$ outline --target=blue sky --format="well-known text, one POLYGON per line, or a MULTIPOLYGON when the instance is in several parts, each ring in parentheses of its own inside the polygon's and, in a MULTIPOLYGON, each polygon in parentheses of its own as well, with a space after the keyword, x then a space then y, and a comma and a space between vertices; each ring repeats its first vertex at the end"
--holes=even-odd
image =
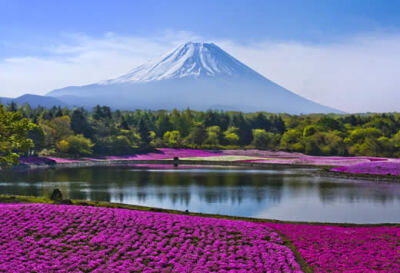
POLYGON ((0 0, 0 96, 16 96, 26 92, 43 94, 52 89, 67 85, 84 84, 117 76, 144 61, 159 56, 185 40, 204 40, 217 42, 224 49, 264 75, 299 94, 322 103, 348 111, 395 111, 397 106, 393 102, 399 83, 393 70, 400 64, 400 58, 394 57, 400 50, 400 0, 347 0, 237 1, 233 0, 205 1, 117 1, 40 1, 0 0), (377 104, 376 92, 387 92, 388 100, 377 104), (350 96, 353 101, 358 98, 362 100, 351 104, 345 96, 350 96))
POLYGON ((83 1, 70 0, 58 1, 0 0, 0 28, 2 40, 8 41, 45 43, 64 32, 75 33, 84 33, 95 36, 101 35, 107 32, 116 32, 122 35, 136 35, 145 36, 164 31, 168 29, 194 32, 200 35, 221 38, 227 38, 241 42, 269 39, 278 40, 294 40, 306 42, 328 42, 361 32, 380 31, 398 31, 400 27, 400 1, 392 0, 312 0, 255 1, 251 0, 185 1, 170 0, 122 1, 87 0, 83 1))

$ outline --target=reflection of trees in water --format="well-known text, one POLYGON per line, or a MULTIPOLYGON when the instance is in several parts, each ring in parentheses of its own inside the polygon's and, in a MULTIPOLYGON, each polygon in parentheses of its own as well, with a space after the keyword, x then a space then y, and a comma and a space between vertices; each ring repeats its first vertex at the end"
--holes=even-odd
POLYGON ((109 202, 111 200, 111 196, 110 192, 106 191, 89 191, 88 195, 90 200, 99 201, 105 201, 109 202))
POLYGON ((143 191, 138 191, 136 194, 137 198, 139 202, 145 202, 147 197, 147 193, 143 191))
MULTIPOLYGON (((282 191, 282 177, 278 176, 271 177, 264 175, 236 173, 175 172, 129 171, 114 169, 118 171, 112 176, 116 182, 111 185, 117 187, 119 192, 122 192, 127 200, 135 199, 141 203, 145 203, 148 198, 155 198, 161 203, 167 199, 173 204, 181 203, 188 206, 193 196, 198 196, 199 200, 204 200, 209 203, 223 203, 227 202, 231 203, 240 204, 246 198, 257 201, 259 204, 267 199, 273 202, 280 202, 282 191)), ((103 179, 109 176, 103 175, 103 179)), ((114 171, 109 169, 107 171, 114 171)))
POLYGON ((177 204, 178 203, 186 205, 186 206, 189 205, 191 197, 191 193, 188 191, 183 191, 181 192, 173 192, 169 193, 169 197, 173 205, 177 204))
POLYGON ((188 205, 193 196, 198 196, 199 200, 204 200, 209 203, 223 203, 240 204, 246 198, 260 203, 267 200, 279 203, 282 193, 282 176, 270 176, 263 174, 250 174, 235 172, 220 173, 216 172, 158 172, 133 170, 126 168, 90 167, 91 168, 60 169, 31 172, 15 175, 10 180, 33 183, 28 187, 12 186, 5 188, 4 192, 29 195, 42 195, 45 188, 35 186, 35 181, 59 181, 58 187, 62 187, 63 182, 67 182, 61 190, 65 194, 71 198, 123 202, 127 199, 135 199, 142 203, 148 200, 149 195, 161 202, 167 198, 173 204, 180 203, 188 205))
POLYGON ((44 188, 38 187, 34 184, 27 186, 19 186, 20 183, 23 183, 21 182, 15 182, 14 184, 0 185, 0 193, 3 194, 23 195, 32 196, 43 196, 46 194, 43 189, 44 188))
POLYGON ((318 187, 320 200, 324 203, 333 203, 339 200, 344 200, 349 203, 355 203, 364 200, 371 201, 377 203, 383 204, 397 200, 400 200, 400 185, 393 183, 386 183, 366 182, 361 182, 353 183, 345 181, 341 183, 321 182, 317 184, 318 187))
POLYGON ((199 197, 209 203, 220 203, 229 202, 232 204, 241 204, 244 199, 255 200, 258 204, 267 200, 270 202, 279 202, 282 195, 282 182, 280 176, 269 176, 253 174, 252 175, 248 175, 241 173, 235 173, 224 176, 220 176, 220 183, 215 187, 204 187, 199 193, 199 197))
POLYGON ((88 199, 108 201, 112 199, 118 202, 123 202, 127 198, 134 198, 143 203, 151 196, 161 202, 167 200, 175 204, 180 202, 187 205, 194 196, 209 203, 223 203, 240 204, 246 199, 261 203, 265 201, 272 202, 280 202, 283 190, 288 191, 292 197, 305 195, 316 190, 322 202, 327 203, 342 200, 349 202, 367 201, 385 203, 400 199, 400 184, 392 183, 381 183, 365 182, 355 183, 348 180, 340 180, 332 178, 320 178, 291 175, 271 175, 255 173, 225 172, 205 172, 201 170, 197 172, 174 172, 133 170, 129 168, 103 167, 89 167, 87 168, 76 168, 37 170, 33 171, 0 173, 0 182, 11 182, 0 186, 0 192, 12 194, 41 196, 49 194, 55 187, 60 188, 65 197, 76 199, 88 199))

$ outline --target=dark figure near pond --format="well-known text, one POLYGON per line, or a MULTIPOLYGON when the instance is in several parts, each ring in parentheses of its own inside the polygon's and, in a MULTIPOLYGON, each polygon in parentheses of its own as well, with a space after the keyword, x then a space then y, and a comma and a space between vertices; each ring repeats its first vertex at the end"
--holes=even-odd
POLYGON ((51 195, 51 200, 55 201, 59 201, 63 200, 63 197, 61 191, 58 189, 54 189, 51 195))
POLYGON ((173 163, 174 167, 178 167, 179 163, 178 164, 179 158, 180 157, 174 157, 173 159, 173 163))

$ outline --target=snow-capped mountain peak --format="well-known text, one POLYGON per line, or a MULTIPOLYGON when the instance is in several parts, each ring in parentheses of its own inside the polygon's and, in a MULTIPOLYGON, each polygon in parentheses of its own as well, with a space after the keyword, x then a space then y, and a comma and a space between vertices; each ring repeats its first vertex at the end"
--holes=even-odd
POLYGON ((252 112, 260 111, 294 113, 318 113, 337 112, 337 110, 314 103, 288 90, 264 77, 230 55, 213 43, 189 42, 180 46, 165 56, 154 62, 140 66, 119 78, 82 86, 72 86, 51 91, 48 96, 54 97, 70 105, 90 107, 97 105, 107 105, 117 109, 184 109, 189 108, 197 110, 219 109, 252 112))
POLYGON ((103 84, 107 84, 133 82, 143 82, 190 77, 195 78, 201 77, 230 76, 242 76, 250 74, 261 76, 248 67, 231 56, 213 43, 195 42, 189 42, 180 46, 170 53, 158 60, 154 62, 137 67, 121 77, 103 82, 103 84))

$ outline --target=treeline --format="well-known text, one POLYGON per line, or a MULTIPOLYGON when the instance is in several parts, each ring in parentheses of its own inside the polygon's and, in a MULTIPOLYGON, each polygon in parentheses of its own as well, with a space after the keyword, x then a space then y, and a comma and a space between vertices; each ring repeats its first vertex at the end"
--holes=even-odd
POLYGON ((5 106, 8 112, 17 112, 37 125, 29 131, 29 137, 35 145, 29 153, 43 155, 79 156, 98 155, 119 155, 132 153, 139 150, 163 147, 214 149, 235 148, 252 148, 300 152, 312 155, 338 155, 343 156, 354 155, 399 157, 400 153, 400 114, 324 115, 320 114, 298 115, 212 111, 202 112, 190 110, 154 111, 113 111, 107 106, 97 106, 89 112, 82 108, 58 108, 46 109, 41 107, 33 109, 26 105, 18 107, 14 104, 5 106))

